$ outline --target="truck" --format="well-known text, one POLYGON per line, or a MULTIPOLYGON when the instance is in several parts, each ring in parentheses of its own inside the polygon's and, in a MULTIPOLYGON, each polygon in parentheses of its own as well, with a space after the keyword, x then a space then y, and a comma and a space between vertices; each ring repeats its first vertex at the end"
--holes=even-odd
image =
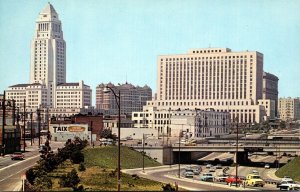
POLYGON ((252 187, 258 186, 263 187, 265 183, 261 178, 259 175, 255 174, 248 174, 245 181, 245 185, 250 186, 254 186, 252 187))

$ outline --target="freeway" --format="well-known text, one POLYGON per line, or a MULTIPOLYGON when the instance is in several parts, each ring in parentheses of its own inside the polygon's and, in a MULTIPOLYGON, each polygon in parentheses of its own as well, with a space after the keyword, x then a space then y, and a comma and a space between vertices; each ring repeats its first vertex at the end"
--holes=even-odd
MULTIPOLYGON (((200 181, 195 179, 188 179, 183 177, 179 178, 176 175, 178 171, 178 165, 173 165, 171 169, 167 166, 156 167, 152 168, 147 168, 145 169, 145 173, 143 173, 141 168, 135 169, 122 170, 122 172, 129 174, 137 174, 142 177, 149 179, 154 180, 165 183, 169 183, 174 184, 174 182, 177 182, 180 189, 192 191, 207 191, 216 190, 221 191, 230 189, 231 190, 243 190, 243 188, 239 187, 240 188, 230 187, 225 185, 207 182, 200 181)), ((183 169, 180 170, 183 171, 183 169)))
MULTIPOLYGON (((16 191, 20 189, 21 185, 21 177, 24 173, 25 175, 26 170, 33 166, 40 158, 40 155, 38 151, 38 147, 36 145, 31 147, 31 146, 26 149, 31 150, 26 152, 25 153, 25 160, 20 161, 16 161, 12 160, 11 159, 9 155, 6 155, 3 159, 3 156, 0 160, 0 187, 1 191, 16 191)), ((50 146, 51 146, 54 151, 58 148, 63 146, 63 142, 51 142, 50 146)))
MULTIPOLYGON (((276 186, 271 184, 266 184, 264 188, 258 187, 245 188, 241 187, 229 186, 224 183, 212 182, 208 182, 200 181, 200 176, 196 176, 192 179, 186 178, 181 174, 181 178, 178 178, 178 165, 172 165, 172 167, 166 166, 155 167, 149 168, 145 168, 145 172, 143 173, 141 168, 136 169, 132 169, 122 170, 122 172, 129 174, 136 174, 142 177, 161 182, 174 184, 177 181, 179 188, 183 190, 196 191, 212 191, 216 190, 221 191, 244 190, 272 191, 276 190, 276 186)), ((252 172, 252 168, 243 167, 239 167, 239 170, 242 176, 248 174, 251 169, 252 172)), ((219 175, 223 173, 222 169, 217 169, 216 172, 211 173, 215 176, 219 175)), ((209 172, 209 170, 202 165, 202 173, 209 172)), ((184 173, 184 168, 188 165, 181 165, 182 168, 180 173, 184 173)), ((262 174, 266 175, 262 169, 258 169, 262 174)), ((234 172, 235 170, 231 168, 230 172, 234 172)), ((197 166, 199 165, 194 165, 197 166)))

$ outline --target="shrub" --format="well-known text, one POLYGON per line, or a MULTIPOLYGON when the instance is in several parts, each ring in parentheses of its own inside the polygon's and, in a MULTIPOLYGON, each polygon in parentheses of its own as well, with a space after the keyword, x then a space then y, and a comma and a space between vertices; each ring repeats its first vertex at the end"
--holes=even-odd
POLYGON ((86 169, 83 162, 81 162, 78 169, 80 171, 85 171, 86 169))
POLYGON ((162 185, 163 192, 164 191, 165 191, 168 192, 166 191, 170 192, 175 191, 175 189, 172 185, 168 183, 169 184, 162 185))
POLYGON ((78 163, 84 162, 84 156, 82 152, 78 150, 77 150, 73 152, 70 157, 71 162, 75 164, 80 164, 78 163))
POLYGON ((79 178, 77 173, 75 169, 74 168, 71 172, 66 175, 63 175, 60 180, 59 183, 62 187, 76 187, 79 182, 80 182, 80 178, 79 178))
POLYGON ((41 176, 43 177, 37 177, 34 181, 34 186, 39 189, 42 190, 47 189, 51 189, 52 187, 52 181, 49 177, 45 176, 41 176))

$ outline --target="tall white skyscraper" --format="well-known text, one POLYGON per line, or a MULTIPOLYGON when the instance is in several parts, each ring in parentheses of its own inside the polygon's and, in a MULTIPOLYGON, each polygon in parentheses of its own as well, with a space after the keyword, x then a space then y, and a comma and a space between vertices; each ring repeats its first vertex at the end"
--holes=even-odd
POLYGON ((55 95, 56 90, 55 89, 56 85, 66 82, 66 44, 63 38, 62 24, 57 13, 53 7, 49 2, 44 9, 40 13, 36 22, 35 32, 34 37, 31 44, 31 62, 30 79, 30 83, 36 83, 45 84, 47 88, 47 94, 48 98, 47 103, 48 106, 53 106, 55 95))
POLYGON ((52 110, 55 115, 65 115, 67 110, 72 112, 76 109, 79 109, 91 106, 92 96, 92 89, 82 81, 78 82, 66 82, 66 43, 63 38, 62 24, 57 13, 51 4, 49 2, 41 12, 40 12, 37 20, 33 38, 31 44, 30 83, 13 85, 6 90, 6 98, 15 100, 16 106, 21 107, 24 105, 24 98, 26 102, 25 105, 28 110, 39 108, 49 108, 51 114, 52 110))

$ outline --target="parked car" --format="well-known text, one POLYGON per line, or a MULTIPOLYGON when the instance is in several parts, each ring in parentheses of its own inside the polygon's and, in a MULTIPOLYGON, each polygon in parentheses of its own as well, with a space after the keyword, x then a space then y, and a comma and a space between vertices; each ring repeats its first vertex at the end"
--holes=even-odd
POLYGON ((131 136, 127 136, 126 139, 129 140, 133 140, 133 137, 131 136))
POLYGON ((239 177, 231 176, 230 176, 224 181, 228 184, 226 185, 231 185, 229 186, 234 185, 236 184, 239 185, 241 184, 241 180, 239 177))
POLYGON ((39 149, 40 154, 41 153, 43 153, 47 152, 47 147, 45 145, 41 145, 39 149))
POLYGON ((14 152, 11 156, 11 160, 23 160, 24 158, 24 154, 21 153, 23 152, 14 152))
POLYGON ((252 187, 258 186, 263 187, 265 183, 261 178, 259 175, 255 174, 248 174, 246 178, 245 184, 248 186, 254 186, 252 187))
POLYGON ((270 165, 269 164, 265 164, 264 168, 267 169, 271 168, 270 167, 270 165))
POLYGON ((202 181, 212 182, 214 179, 213 175, 210 173, 203 173, 201 177, 200 178, 201 182, 202 181))

